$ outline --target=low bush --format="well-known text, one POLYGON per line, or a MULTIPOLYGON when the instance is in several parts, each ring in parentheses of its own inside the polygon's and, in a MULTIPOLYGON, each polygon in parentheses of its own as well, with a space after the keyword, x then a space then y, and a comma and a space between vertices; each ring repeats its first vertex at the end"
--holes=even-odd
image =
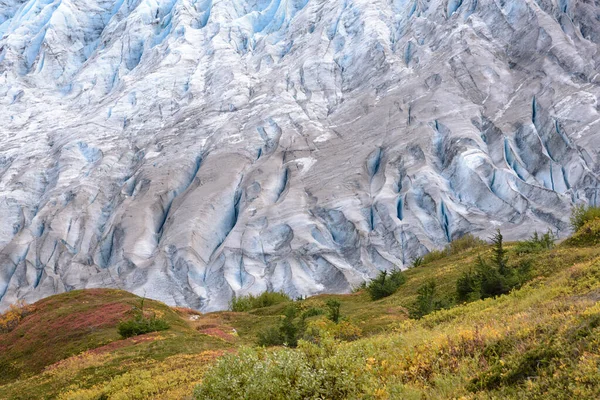
POLYGON ((302 312, 305 318, 307 318, 321 315, 325 314, 325 310, 323 308, 317 307, 311 307, 302 312))
POLYGON ((458 254, 464 251, 483 246, 487 245, 487 242, 469 233, 468 233, 453 241, 447 246, 449 254, 452 255, 458 254))
POLYGON ((328 319, 337 324, 340 322, 341 314, 340 307, 341 309, 341 304, 338 300, 332 299, 331 299, 327 301, 326 305, 328 309, 328 319))
POLYGON ((243 312, 250 311, 255 309, 267 307, 291 301, 293 300, 286 294, 282 292, 275 292, 267 291, 257 296, 251 295, 237 297, 233 297, 230 304, 230 310, 236 312, 243 312))
POLYGON ((543 344, 538 346, 515 357, 508 362, 500 360, 493 364, 490 368, 471 380, 467 387, 470 391, 475 392, 483 390, 491 390, 496 389, 502 386, 512 386, 538 376, 539 372, 548 367, 551 362, 560 356, 560 352, 551 345, 547 344, 543 344))
POLYGON ((378 300, 389 296, 396 292, 401 285, 405 283, 406 279, 401 270, 395 269, 390 272, 386 271, 381 271, 375 279, 368 283, 366 289, 372 300, 378 300))
POLYGON ((583 226, 569 238, 566 242, 567 244, 575 246, 594 246, 600 244, 600 217, 592 220, 585 222, 583 226))
POLYGON ((448 256, 455 255, 468 250, 486 245, 487 242, 469 233, 449 243, 443 250, 435 250, 423 256, 419 265, 426 264, 442 259, 448 256))
POLYGON ((284 315, 278 327, 271 327, 258 333, 258 345, 267 347, 272 346, 285 345, 289 347, 296 347, 299 339, 303 336, 306 329, 306 320, 308 313, 313 314, 315 313, 310 309, 305 313, 300 313, 299 306, 295 304, 291 304, 286 307, 284 311, 284 315))
MULTIPOLYGON (((456 297, 458 301, 463 302, 493 297, 508 293, 514 288, 518 287, 528 280, 530 267, 529 263, 524 262, 517 267, 508 265, 508 251, 504 248, 502 235, 499 230, 492 238, 492 256, 489 262, 479 256, 473 268, 463 272, 456 282, 456 297)), ((536 238, 536 243, 542 243, 546 245, 551 242, 549 234, 545 239, 536 238)))
POLYGON ((319 307, 312 307, 304 309, 302 303, 296 303, 288 305, 285 309, 283 317, 278 326, 268 328, 258 333, 257 345, 265 347, 276 346, 297 347, 299 340, 303 339, 313 342, 318 342, 325 336, 347 341, 358 339, 363 334, 360 329, 347 321, 343 321, 340 310, 341 306, 340 302, 334 299, 331 299, 326 302, 327 314, 325 319, 325 310, 319 307), (309 321, 308 318, 322 316, 324 316, 309 321))
POLYGON ((574 232, 576 232, 582 228, 585 224, 593 220, 600 219, 600 207, 588 206, 583 205, 579 205, 574 207, 571 212, 570 222, 574 232))
POLYGON ((312 343, 318 344, 331 338, 346 342, 358 340, 362 337, 363 333, 361 328, 351 322, 346 320, 335 323, 328 319, 321 318, 308 322, 307 323, 307 327, 302 339, 303 340, 312 343))
POLYGON ((153 332, 166 330, 170 328, 168 322, 154 316, 146 316, 141 312, 136 312, 136 315, 131 319, 119 322, 117 328, 118 332, 122 338, 127 338, 153 332))
POLYGON ((423 258, 422 264, 427 264, 435 261, 440 260, 448 256, 450 254, 449 253, 446 248, 441 250, 434 250, 426 254, 423 258))
POLYGON ((270 327, 260 331, 257 335, 257 345, 264 347, 276 346, 280 346, 284 345, 284 339, 280 331, 280 327, 270 327))
POLYGON ((153 332, 166 330, 170 328, 170 326, 166 320, 157 317, 153 311, 147 311, 144 309, 145 297, 140 299, 140 306, 134 306, 131 311, 133 315, 133 317, 127 320, 120 321, 117 327, 117 331, 122 338, 127 338, 153 332))
POLYGON ((33 306, 27 305, 24 301, 20 301, 15 304, 10 305, 8 310, 4 313, 0 315, 0 333, 7 333, 15 329, 21 320, 33 312, 33 306))
POLYGON ((419 256, 414 259, 413 259, 412 263, 412 267, 417 267, 421 266, 424 262, 424 258, 419 256))
POLYGON ((556 240, 556 236, 549 229, 547 232, 541 235, 537 231, 527 240, 518 242, 515 247, 516 254, 520 255, 539 252, 551 249, 554 247, 554 243, 556 240))
POLYGON ((273 351, 261 349, 245 348, 236 355, 225 355, 213 368, 207 372, 201 385, 197 387, 194 395, 195 399, 227 400, 232 399, 247 399, 260 400, 283 399, 289 400, 324 399, 335 400, 372 397, 365 397, 365 388, 374 384, 372 376, 365 374, 366 361, 364 356, 348 357, 344 352, 337 350, 333 339, 327 339, 320 346, 303 341, 297 350, 284 349, 273 351))
POLYGON ((437 298, 436 283, 432 280, 421 286, 417 291, 418 296, 416 300, 410 308, 409 312, 410 318, 419 319, 432 312, 446 307, 445 305, 441 300, 437 298))

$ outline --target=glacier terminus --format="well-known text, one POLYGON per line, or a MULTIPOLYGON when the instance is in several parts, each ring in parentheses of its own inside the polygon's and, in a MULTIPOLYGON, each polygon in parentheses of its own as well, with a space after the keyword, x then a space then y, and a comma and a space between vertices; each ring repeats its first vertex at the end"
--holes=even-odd
POLYGON ((574 204, 600 205, 600 3, 596 0, 0 0, 0 310, 20 299, 31 302, 53 294, 80 288, 115 287, 177 305, 208 311, 226 309, 232 296, 280 289, 294 297, 330 292, 346 292, 383 270, 409 267, 414 259, 467 233, 486 238, 498 228, 510 240, 550 229, 560 236, 569 234, 569 211, 574 204))

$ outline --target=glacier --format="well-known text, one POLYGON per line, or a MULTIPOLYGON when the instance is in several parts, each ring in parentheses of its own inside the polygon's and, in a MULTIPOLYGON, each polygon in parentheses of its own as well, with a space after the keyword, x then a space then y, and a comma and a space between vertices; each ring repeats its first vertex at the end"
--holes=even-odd
POLYGON ((485 238, 498 228, 511 240, 549 229, 561 236, 569 234, 569 209, 575 204, 600 205, 600 2, 583 0, 0 0, 0 310, 19 299, 31 302, 49 295, 80 288, 115 287, 177 305, 208 311, 225 309, 232 296, 279 289, 295 297, 330 292, 347 292, 384 269, 409 267, 414 259, 468 232, 485 238))

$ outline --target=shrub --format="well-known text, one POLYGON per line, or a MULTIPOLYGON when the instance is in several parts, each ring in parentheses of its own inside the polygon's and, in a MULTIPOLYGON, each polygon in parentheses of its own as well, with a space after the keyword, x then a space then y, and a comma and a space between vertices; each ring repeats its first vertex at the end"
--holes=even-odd
POLYGON ((279 329, 284 342, 287 346, 292 347, 296 347, 298 343, 299 337, 304 333, 305 327, 305 317, 301 315, 299 320, 296 319, 298 312, 297 307, 292 305, 287 307, 284 311, 284 317, 282 321, 279 329))
POLYGON ((470 269, 462 274, 458 279, 456 283, 456 290, 457 300, 461 302, 466 302, 478 299, 480 298, 479 288, 477 278, 475 273, 470 269))
POLYGON ((327 301, 326 305, 328 309, 328 319, 337 324, 340 320, 341 314, 340 310, 341 304, 338 300, 331 299, 327 301))
MULTIPOLYGON (((480 255, 478 258, 473 269, 462 273, 456 283, 456 297, 458 301, 469 301, 497 296, 508 293, 512 289, 521 285, 529 278, 531 266, 529 262, 523 262, 517 268, 509 267, 507 251, 503 245, 503 237, 500 231, 496 231, 498 232, 491 238, 493 245, 490 263, 486 262, 480 255)), ((553 236, 548 234, 544 237, 534 236, 536 239, 536 243, 542 243, 546 246, 553 242, 553 236)))
POLYGON ((262 399, 277 398, 302 399, 314 390, 310 376, 311 371, 302 354, 292 351, 270 352, 247 348, 241 350, 238 356, 232 355, 226 355, 210 370, 206 374, 201 386, 197 387, 194 394, 195 399, 262 399))
POLYGON ((464 251, 486 245, 486 241, 483 240, 469 233, 468 233, 453 241, 447 246, 449 254, 453 255, 458 254, 464 251))
POLYGON ((322 308, 318 307, 311 307, 302 313, 304 314, 302 314, 304 318, 308 318, 325 314, 325 312, 322 308))
POLYGON ((377 300, 391 295, 396 292, 401 285, 406 281, 404 274, 398 268, 390 272, 386 271, 381 271, 378 276, 367 285, 366 289, 372 299, 373 300, 377 300))
POLYGON ((280 346, 284 344, 284 339, 280 332, 279 327, 270 327, 259 332, 257 336, 257 344, 264 347, 275 346, 280 346))
POLYGON ((21 320, 33 312, 33 307, 27 304, 23 301, 19 301, 15 304, 10 305, 8 310, 4 313, 0 315, 0 333, 7 333, 15 329, 21 320))
POLYGON ((237 297, 233 297, 230 304, 230 311, 241 312, 250 311, 255 309, 267 307, 278 304, 292 301, 288 295, 282 292, 275 292, 267 291, 257 296, 251 295, 237 297))
POLYGON ((556 238, 552 231, 548 230, 547 232, 540 236, 537 231, 527 240, 518 242, 515 248, 515 252, 520 255, 524 254, 540 252, 541 251, 548 250, 554 247, 554 243, 556 240, 556 238))
POLYGON ((284 316, 278 327, 271 327, 263 331, 258 333, 258 346, 272 346, 285 345, 289 347, 296 347, 299 339, 303 336, 306 329, 306 323, 307 313, 299 314, 298 306, 295 304, 291 304, 286 307, 284 311, 284 316))
POLYGON ((283 317, 277 327, 271 327, 259 332, 257 342, 259 346, 267 347, 284 345, 292 348, 297 347, 299 339, 315 341, 325 332, 333 337, 343 340, 354 340, 360 337, 361 332, 360 329, 351 324, 341 320, 341 315, 340 311, 341 303, 331 298, 326 304, 328 310, 327 321, 323 318, 318 319, 310 323, 312 327, 308 328, 307 318, 324 314, 324 310, 320 308, 312 307, 301 313, 302 306, 298 304, 293 304, 289 305, 285 308, 283 317), (329 324, 334 327, 325 328, 329 324))
POLYGON ((330 320, 318 319, 307 324, 307 328, 302 339, 312 343, 321 343, 328 338, 333 338, 342 341, 352 341, 357 340, 362 337, 362 329, 349 321, 343 321, 336 323, 330 320))
POLYGON ((127 338, 153 332, 166 330, 170 328, 170 326, 167 321, 160 318, 157 318, 154 312, 146 312, 144 309, 145 297, 141 297, 139 307, 135 306, 132 309, 133 316, 131 319, 122 321, 117 325, 117 330, 122 338, 127 338))
POLYGON ((501 275, 505 275, 507 267, 507 263, 508 259, 507 252, 503 246, 503 237, 499 229, 498 229, 491 239, 493 247, 492 248, 492 261, 494 265, 498 271, 501 275))
POLYGON ((417 267, 421 266, 424 262, 424 258, 419 256, 414 259, 413 258, 412 267, 417 267))
POLYGON ((117 327, 118 332, 123 338, 127 338, 152 332, 168 330, 170 327, 167 321, 153 316, 148 317, 144 316, 143 312, 138 311, 134 317, 134 318, 120 322, 117 327))
POLYGON ((443 250, 434 250, 427 254, 421 259, 421 263, 419 265, 433 262, 444 258, 451 255, 455 255, 467 250, 479 247, 488 244, 483 240, 469 233, 449 243, 443 250))
POLYGON ((478 285, 479 292, 482 299, 490 297, 494 297, 503 294, 508 293, 509 289, 505 284, 505 280, 503 276, 495 266, 489 265, 479 256, 475 266, 476 274, 476 281, 478 285))
POLYGON ((571 214, 571 219, 570 217, 571 226, 575 232, 582 228, 586 223, 591 221, 595 219, 600 219, 600 207, 589 206, 581 205, 573 207, 571 214))
POLYGON ((446 248, 441 250, 434 250, 430 252, 423 257, 423 261, 422 264, 427 264, 444 258, 448 256, 449 254, 446 248))
POLYGON ((314 399, 326 399, 335 400, 365 398, 375 398, 364 393, 373 385, 371 376, 365 372, 366 358, 360 354, 349 358, 345 352, 338 350, 332 340, 328 339, 321 346, 302 341, 298 350, 283 349, 272 351, 262 349, 244 348, 236 355, 224 355, 213 368, 206 373, 202 382, 195 390, 194 398, 215 400, 242 399, 264 400, 279 399, 295 400, 314 399))
POLYGON ((600 217, 592 220, 585 222, 583 226, 571 237, 567 241, 568 245, 581 246, 592 246, 600 244, 600 217))
POLYGON ((352 293, 357 293, 362 291, 366 289, 368 283, 364 281, 358 285, 353 287, 352 289, 352 293))
POLYGON ((410 310, 410 317, 412 318, 419 319, 428 314, 436 310, 443 308, 442 302, 436 299, 437 292, 436 291, 436 283, 432 280, 420 287, 417 291, 418 295, 410 310))

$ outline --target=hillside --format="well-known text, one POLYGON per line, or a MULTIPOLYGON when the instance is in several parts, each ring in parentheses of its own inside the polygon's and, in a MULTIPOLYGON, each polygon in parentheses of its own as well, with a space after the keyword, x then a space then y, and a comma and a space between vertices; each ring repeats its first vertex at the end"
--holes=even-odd
POLYGON ((123 291, 101 289, 70 292, 40 300, 12 332, 0 334, 0 399, 171 399, 192 398, 196 385, 205 382, 196 393, 197 398, 301 399, 318 392, 326 398, 520 398, 597 398, 600 393, 600 306, 600 246, 594 242, 578 247, 569 242, 548 250, 518 254, 516 242, 508 245, 509 266, 529 265, 531 275, 526 284, 507 295, 456 305, 452 303, 458 277, 473 266, 478 257, 489 258, 492 247, 485 245, 434 260, 404 272, 406 281, 394 295, 373 302, 364 290, 348 295, 323 295, 293 302, 304 310, 321 308, 332 298, 341 302, 342 322, 337 327, 322 315, 308 317, 308 325, 321 330, 311 343, 302 341, 297 349, 276 348, 263 350, 255 346, 259 332, 279 324, 289 302, 245 312, 222 312, 202 314, 186 309, 173 309, 157 301, 145 300, 142 307, 168 321, 170 329, 121 340, 117 332, 117 322, 128 317, 133 307, 140 307, 141 298, 123 291), (434 279, 438 298, 447 307, 419 319, 410 319, 408 315, 422 285, 434 279))

